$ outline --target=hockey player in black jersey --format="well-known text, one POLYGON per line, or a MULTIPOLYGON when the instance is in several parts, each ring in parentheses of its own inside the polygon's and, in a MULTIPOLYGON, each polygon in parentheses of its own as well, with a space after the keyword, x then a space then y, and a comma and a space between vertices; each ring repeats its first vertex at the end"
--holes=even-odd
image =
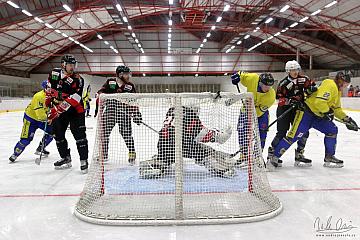
POLYGON ((88 143, 86 135, 85 116, 84 105, 82 101, 82 95, 84 84, 84 80, 78 73, 74 72, 78 61, 71 55, 64 55, 61 59, 61 68, 56 68, 52 70, 48 77, 49 87, 46 91, 46 106, 51 107, 48 116, 48 121, 53 123, 53 130, 58 150, 58 151, 62 159, 54 163, 55 169, 71 168, 71 159, 70 150, 68 147, 68 143, 65 137, 65 133, 70 123, 70 129, 76 141, 77 149, 80 157, 81 171, 83 173, 87 173, 88 169, 88 143))
MULTIPOLYGON (((132 136, 132 129, 131 120, 139 126, 142 122, 142 116, 138 107, 123 103, 115 99, 106 99, 103 104, 102 122, 106 122, 106 127, 103 128, 104 145, 102 149, 102 154, 104 161, 108 161, 108 155, 109 137, 113 128, 117 124, 119 124, 119 131, 123 138, 128 149, 128 158, 129 164, 134 165, 136 158, 136 153, 134 144, 134 140, 132 136)), ((100 94, 127 93, 136 93, 135 85, 130 81, 131 71, 127 66, 118 66, 116 70, 116 78, 109 78, 98 92, 97 92, 100 98, 100 94)))

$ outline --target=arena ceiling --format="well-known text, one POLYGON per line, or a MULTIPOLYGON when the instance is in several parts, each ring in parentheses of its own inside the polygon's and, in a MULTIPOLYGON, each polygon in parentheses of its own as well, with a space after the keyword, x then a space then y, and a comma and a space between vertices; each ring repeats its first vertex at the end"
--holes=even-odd
POLYGON ((79 61, 79 72, 91 74, 113 74, 114 67, 120 64, 127 64, 135 74, 153 75, 172 74, 196 74, 219 75, 239 69, 250 71, 281 71, 287 60, 295 59, 297 50, 304 68, 337 69, 354 66, 360 64, 360 0, 233 0, 229 1, 211 0, 172 0, 156 0, 97 0, 93 1, 81 0, 2 0, 0 4, 0 73, 14 75, 49 72, 49 68, 58 66, 60 56, 65 53, 73 53, 79 61))

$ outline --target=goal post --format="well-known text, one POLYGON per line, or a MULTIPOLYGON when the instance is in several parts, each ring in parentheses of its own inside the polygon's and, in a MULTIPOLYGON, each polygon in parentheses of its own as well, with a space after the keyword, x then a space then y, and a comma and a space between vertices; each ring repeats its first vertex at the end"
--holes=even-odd
POLYGON ((74 213, 78 218, 88 222, 109 225, 168 225, 237 223, 258 221, 273 217, 281 212, 282 205, 277 196, 272 193, 267 177, 261 150, 257 119, 252 95, 248 93, 237 94, 233 93, 222 93, 218 94, 208 93, 161 93, 159 94, 101 94, 100 99, 95 142, 92 158, 84 188, 76 205, 74 213), (136 155, 135 163, 130 160, 136 155))

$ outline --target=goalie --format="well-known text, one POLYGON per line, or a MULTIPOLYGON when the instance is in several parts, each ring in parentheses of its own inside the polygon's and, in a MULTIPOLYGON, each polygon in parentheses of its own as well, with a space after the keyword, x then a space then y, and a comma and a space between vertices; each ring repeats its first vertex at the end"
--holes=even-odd
MULTIPOLYGON (((211 172, 220 177, 231 177, 235 175, 234 167, 236 160, 229 154, 218 151, 204 144, 204 143, 213 142, 221 144, 225 143, 231 137, 231 128, 229 127, 224 130, 209 129, 203 125, 199 117, 198 109, 190 107, 183 107, 182 136, 182 153, 184 158, 190 158, 194 159, 196 164, 207 167, 211 172)), ((157 144, 158 154, 153 156, 151 160, 144 161, 140 162, 140 177, 147 178, 161 177, 169 173, 169 169, 172 164, 175 163, 175 135, 174 116, 175 118, 174 108, 170 108, 167 113, 163 126, 159 133, 159 140, 157 144)))

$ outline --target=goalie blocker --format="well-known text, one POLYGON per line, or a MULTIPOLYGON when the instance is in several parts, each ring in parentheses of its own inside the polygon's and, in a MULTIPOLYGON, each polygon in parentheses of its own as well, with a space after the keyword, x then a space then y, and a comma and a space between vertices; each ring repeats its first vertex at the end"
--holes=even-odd
MULTIPOLYGON (((210 129, 204 126, 200 120, 198 110, 190 107, 182 107, 183 114, 182 129, 182 149, 183 157, 194 159, 196 164, 206 167, 211 172, 220 177, 232 177, 235 173, 234 168, 236 160, 230 154, 218 151, 204 144, 210 142, 222 144, 226 142, 230 138, 232 130, 229 127, 224 130, 210 129)), ((157 144, 158 153, 152 157, 152 159, 140 162, 140 177, 145 178, 151 178, 160 177, 168 174, 171 166, 175 161, 175 127, 173 123, 175 117, 174 108, 170 108, 167 113, 163 126, 159 133, 159 140, 157 144)))

